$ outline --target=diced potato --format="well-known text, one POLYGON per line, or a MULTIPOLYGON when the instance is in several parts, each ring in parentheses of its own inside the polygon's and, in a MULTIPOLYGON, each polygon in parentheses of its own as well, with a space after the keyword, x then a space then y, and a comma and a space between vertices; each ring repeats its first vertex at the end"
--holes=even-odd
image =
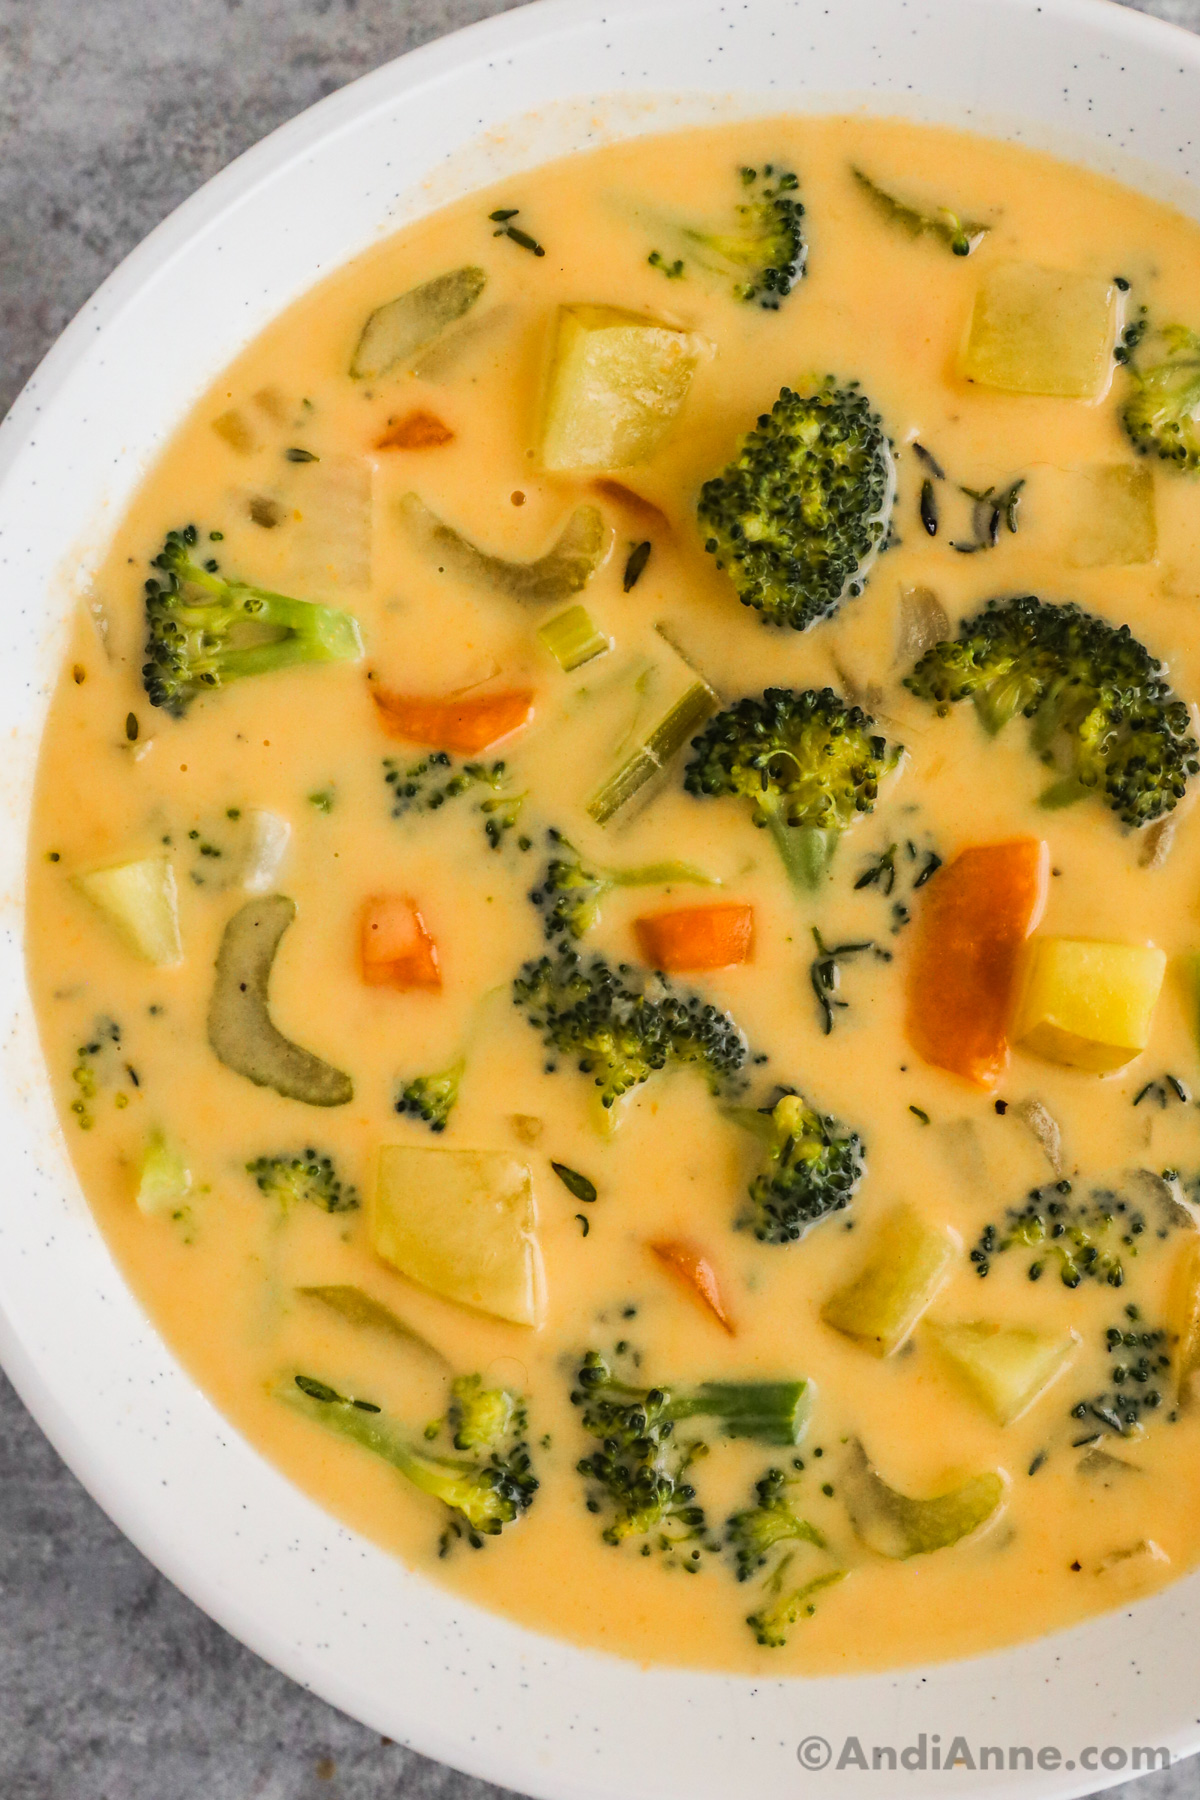
POLYGON ((176 884, 172 865, 167 857, 159 855, 75 876, 74 886, 101 911, 129 948, 149 963, 162 967, 177 965, 182 959, 176 884))
POLYGON ((1184 1241, 1178 1252, 1172 1273, 1168 1296, 1167 1319, 1169 1334, 1173 1344, 1174 1374, 1177 1391, 1183 1396, 1200 1366, 1200 1234, 1191 1233, 1184 1241))
POLYGON ((1135 463, 1095 464, 1073 471, 1075 494, 1065 558, 1075 568, 1140 565, 1155 558, 1157 542, 1154 478, 1151 466, 1146 461, 1135 463))
POLYGON ((1146 1048, 1166 966, 1165 954, 1156 947, 1048 937, 1035 940, 1012 1037, 1028 1052, 1054 1062, 1103 1074, 1120 1068, 1146 1048))
POLYGON ((1106 1585, 1122 1593, 1132 1594, 1162 1583, 1171 1563, 1170 1555, 1154 1540, 1145 1538, 1132 1544, 1114 1549, 1096 1562, 1093 1573, 1104 1578, 1106 1585))
POLYGON ((948 1229, 927 1224, 910 1206, 902 1202, 879 1221, 860 1272, 827 1299, 821 1311, 821 1319, 878 1357, 885 1357, 897 1349, 907 1338, 940 1287, 956 1244, 948 1229))
POLYGON ((1069 1363, 1081 1339, 1073 1330, 1053 1334, 1022 1327, 1008 1327, 989 1321, 951 1322, 928 1321, 923 1328, 967 1387, 999 1425, 1006 1425, 1021 1415, 1069 1363))
POLYGON ((192 1174, 178 1146, 168 1141, 161 1132, 156 1131, 149 1140, 141 1166, 136 1203, 144 1215, 177 1217, 186 1205, 192 1187, 192 1174))
POLYGON ((705 339, 638 314, 604 306, 576 305, 559 308, 543 421, 541 462, 548 471, 607 471, 629 467, 647 460, 656 451, 687 397, 698 360, 709 348, 705 339))
POLYGON ((993 267, 981 280, 959 366, 965 379, 1006 392, 1095 400, 1104 394, 1111 378, 1116 316, 1116 289, 1107 278, 1010 261, 993 267))
POLYGON ((369 1234, 375 1252, 403 1275, 443 1297, 520 1325, 540 1325, 544 1307, 542 1261, 535 1233, 536 1213, 529 1168, 523 1161, 503 1153, 402 1146, 382 1146, 376 1187, 369 1210, 369 1234))
POLYGON ((951 1546, 983 1527, 996 1516, 1006 1497, 1006 1479, 996 1470, 973 1477, 948 1492, 924 1500, 911 1498, 888 1486, 871 1465, 861 1444, 853 1441, 842 1473, 840 1487, 855 1533, 868 1548, 890 1559, 904 1560, 951 1546))

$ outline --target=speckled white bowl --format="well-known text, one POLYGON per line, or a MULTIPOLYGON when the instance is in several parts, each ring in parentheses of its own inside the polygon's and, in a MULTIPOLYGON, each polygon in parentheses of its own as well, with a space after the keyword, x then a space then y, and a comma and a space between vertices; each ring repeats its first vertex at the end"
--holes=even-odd
POLYGON ((196 395, 243 344, 314 279, 398 224, 501 174, 587 144, 720 115, 852 108, 955 122, 1054 148, 1200 213, 1200 41, 1100 0, 542 0, 412 54, 321 103, 234 164, 162 225, 101 289, 47 358, 0 431, 0 691, 7 730, 0 822, 0 989, 6 1018, 0 1108, 7 1177, 0 1198, 0 1353, 12 1381, 70 1466, 137 1545, 216 1620, 299 1681, 387 1735, 482 1776, 548 1800, 781 1800, 802 1790, 852 1800, 899 1792, 1076 1795, 1125 1777, 1134 1743, 1186 1753, 1200 1746, 1200 1573, 1122 1612, 1009 1652, 963 1663, 855 1679, 753 1680, 640 1668, 521 1631, 425 1582, 323 1514, 230 1429, 166 1351, 122 1282, 88 1213, 50 1105, 22 964, 23 860, 36 749, 70 605, 134 487, 196 395), (1032 1772, 837 1771, 843 1741, 916 1746, 921 1735, 1043 1751, 1032 1772))

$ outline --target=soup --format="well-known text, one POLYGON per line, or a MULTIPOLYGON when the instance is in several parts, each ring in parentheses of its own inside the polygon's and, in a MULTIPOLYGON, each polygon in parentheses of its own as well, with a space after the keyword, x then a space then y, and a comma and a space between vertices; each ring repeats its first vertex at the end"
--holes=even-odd
POLYGON ((642 1660, 757 1672, 845 1671, 981 1652, 1124 1603, 1189 1569, 1200 1555, 1200 1435, 1188 1388, 1200 1357, 1196 993, 1200 837, 1190 814, 1200 595, 1195 224, 1103 179, 1013 146, 896 122, 838 117, 758 121, 615 145, 533 172, 419 222, 325 281, 254 342, 197 405, 137 495, 80 610, 45 735, 32 840, 28 956, 49 1072, 83 1187, 122 1268, 173 1349, 243 1433, 332 1512, 414 1566, 527 1625, 642 1660))

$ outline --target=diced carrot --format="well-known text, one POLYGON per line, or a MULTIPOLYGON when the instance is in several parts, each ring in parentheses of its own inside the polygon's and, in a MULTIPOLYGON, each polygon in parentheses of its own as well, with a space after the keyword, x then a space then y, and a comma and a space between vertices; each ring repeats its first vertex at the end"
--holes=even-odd
POLYGON ((373 686, 372 692, 388 735, 407 741, 466 755, 479 754, 523 727, 533 714, 533 691, 524 689, 479 695, 444 698, 395 694, 373 686))
POLYGON ((648 1247, 654 1256, 692 1291, 730 1335, 735 1335, 735 1327, 724 1305, 715 1271, 706 1256, 691 1241, 671 1239, 652 1242, 648 1247))
POLYGON ((935 874, 928 887, 919 916, 909 978, 907 1030, 911 1044, 926 1061, 986 1089, 994 1087, 1007 1065, 1009 1031, 1022 946, 1039 922, 1045 904, 1048 873, 1048 851, 1045 842, 1028 838, 969 848, 935 874))
POLYGON ((635 922, 634 927, 643 960, 656 969, 668 972, 712 970, 744 962, 751 958, 754 934, 754 908, 744 904, 716 904, 692 907, 640 917, 635 922))
POLYGON ((360 942, 363 981, 368 985, 388 986, 402 991, 415 988, 438 989, 442 986, 437 948, 414 901, 407 896, 383 895, 368 899, 362 912, 360 942))
POLYGON ((389 449, 418 450, 444 446, 455 439, 455 432, 434 414, 421 410, 416 410, 399 419, 389 419, 386 429, 376 442, 375 448, 381 450, 389 449))

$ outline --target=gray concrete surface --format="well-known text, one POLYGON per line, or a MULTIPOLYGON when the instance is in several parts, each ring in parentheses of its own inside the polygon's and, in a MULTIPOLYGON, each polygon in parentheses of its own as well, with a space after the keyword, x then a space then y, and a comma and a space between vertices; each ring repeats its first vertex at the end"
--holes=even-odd
MULTIPOLYGON (((212 1624, 144 1561, 78 1487, 0 1377, 0 1800, 426 1800, 495 1800, 499 1792, 387 1743, 291 1684, 212 1624)), ((316 99, 409 48, 481 17, 507 10, 512 0, 0 0, 0 411, 6 408, 53 339, 110 269, 174 206, 247 146, 316 99)), ((1193 1762, 1112 1791, 1126 1800, 1191 1800, 1200 1795, 1200 1764, 1193 1762)), ((1144 9, 1200 31, 1200 0, 1153 0, 1144 9)))

